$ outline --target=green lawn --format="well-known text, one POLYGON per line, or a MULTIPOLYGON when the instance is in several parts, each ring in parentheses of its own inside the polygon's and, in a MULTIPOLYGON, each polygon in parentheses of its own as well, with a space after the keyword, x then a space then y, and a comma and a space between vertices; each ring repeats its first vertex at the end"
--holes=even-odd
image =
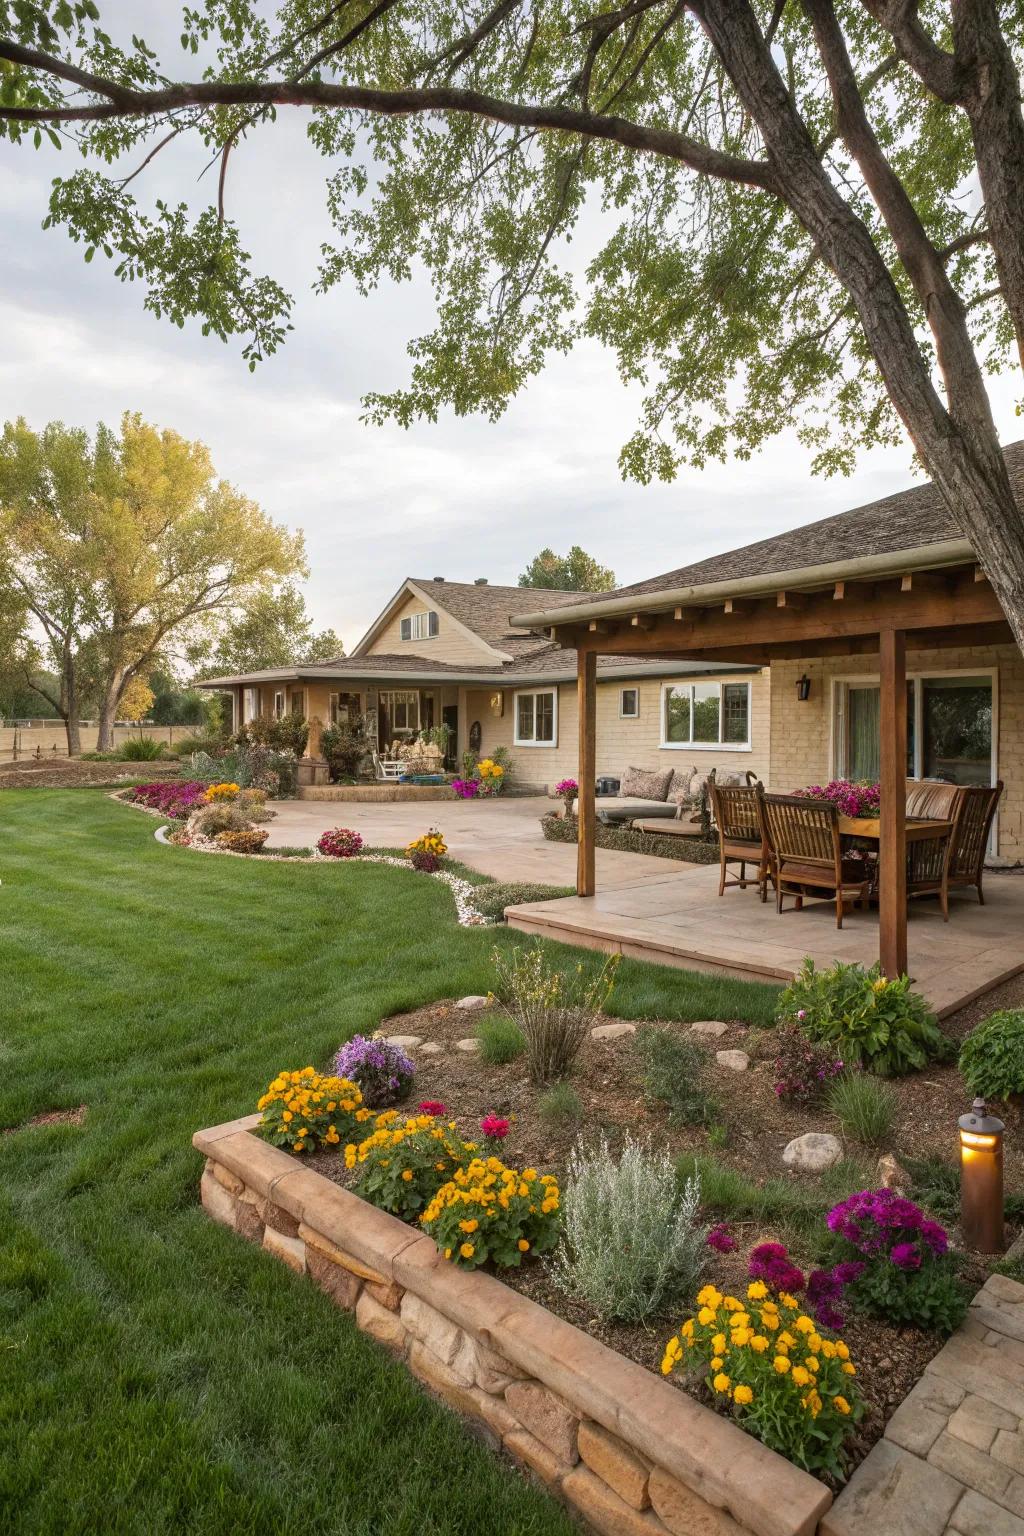
MULTIPOLYGON (((346 1536, 567 1533, 574 1528, 554 1503, 484 1449, 307 1283, 206 1219, 196 1201, 200 1160, 189 1144, 193 1130, 246 1112, 277 1069, 325 1062, 341 1039, 389 1014, 442 996, 487 990, 491 946, 514 941, 506 930, 458 929, 450 896, 440 883, 381 867, 289 864, 213 858, 157 845, 152 820, 91 791, 0 791, 0 1127, 15 1127, 45 1109, 88 1105, 84 1125, 29 1128, 0 1136, 0 1532, 29 1532, 342 1533, 346 1536)), ((772 990, 628 963, 621 970, 614 1011, 629 1016, 766 1018, 772 990)))

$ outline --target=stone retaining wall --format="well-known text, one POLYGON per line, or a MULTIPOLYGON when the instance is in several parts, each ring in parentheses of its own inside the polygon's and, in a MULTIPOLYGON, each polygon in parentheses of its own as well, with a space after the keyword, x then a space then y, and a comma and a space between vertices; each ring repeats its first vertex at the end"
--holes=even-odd
POLYGON ((319 785, 303 786, 298 789, 297 796, 300 801, 327 801, 375 803, 452 800, 456 798, 454 792, 446 785, 420 785, 393 783, 381 783, 368 785, 319 785))
POLYGON ((495 1448, 502 1448, 535 1474, 596 1530, 610 1536, 812 1536, 832 1501, 829 1490, 720 1416, 483 1272, 467 1272, 444 1262, 431 1238, 364 1201, 252 1134, 258 1115, 197 1132, 193 1144, 207 1159, 200 1188, 207 1214, 309 1277, 434 1393, 473 1421, 495 1448))

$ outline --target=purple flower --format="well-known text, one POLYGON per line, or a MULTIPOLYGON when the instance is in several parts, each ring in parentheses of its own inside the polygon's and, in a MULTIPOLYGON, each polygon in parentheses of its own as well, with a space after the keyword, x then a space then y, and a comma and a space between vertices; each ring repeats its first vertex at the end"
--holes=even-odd
POLYGON ((723 1254, 734 1251, 737 1246, 736 1240, 730 1233, 725 1223, 719 1223, 710 1230, 706 1239, 706 1245, 714 1251, 723 1254))
POLYGON ((921 1255, 916 1244, 908 1241, 894 1246, 890 1253, 891 1262, 898 1268, 906 1272, 918 1270, 921 1266, 921 1255))
POLYGON ((383 1108, 404 1097, 410 1086, 416 1070, 415 1065, 402 1050, 383 1038, 369 1038, 357 1034, 340 1048, 333 1063, 336 1075, 353 1080, 360 1089, 365 1104, 371 1108, 383 1108))
POLYGON ((858 1279, 867 1267, 862 1261, 843 1261, 834 1266, 832 1273, 841 1286, 849 1285, 858 1279))
POLYGON ((757 1246, 752 1250, 748 1268, 749 1277, 754 1280, 760 1280, 776 1291, 796 1292, 804 1288, 803 1272, 789 1259, 786 1248, 779 1243, 769 1242, 757 1246))
POLYGON ((945 1231, 937 1222, 926 1220, 921 1223, 920 1236, 935 1256, 943 1256, 948 1250, 948 1239, 945 1231))

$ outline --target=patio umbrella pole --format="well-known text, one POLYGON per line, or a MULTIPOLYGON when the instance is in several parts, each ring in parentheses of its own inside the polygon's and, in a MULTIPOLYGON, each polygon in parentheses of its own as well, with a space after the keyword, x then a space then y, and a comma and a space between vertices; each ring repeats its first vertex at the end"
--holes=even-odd
POLYGON ((906 640, 904 630, 886 629, 880 633, 880 817, 879 900, 880 963, 885 976, 894 979, 907 971, 906 820, 907 728, 906 640))

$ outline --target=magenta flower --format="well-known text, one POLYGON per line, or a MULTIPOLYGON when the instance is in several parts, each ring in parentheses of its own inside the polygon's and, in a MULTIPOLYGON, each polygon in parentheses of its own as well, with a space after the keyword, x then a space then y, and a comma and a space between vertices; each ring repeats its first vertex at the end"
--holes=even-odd
POLYGON ((483 1117, 479 1123, 480 1129, 485 1138, 492 1140, 502 1140, 508 1135, 511 1123, 509 1119, 500 1117, 492 1113, 483 1117))
POLYGON ((725 1254, 734 1251, 738 1245, 725 1223, 717 1223, 709 1232, 706 1238, 706 1245, 717 1253, 725 1254))
POLYGON ((442 1102, 428 1100, 419 1102, 418 1107, 421 1114, 437 1118, 445 1116, 447 1112, 446 1107, 442 1102))

